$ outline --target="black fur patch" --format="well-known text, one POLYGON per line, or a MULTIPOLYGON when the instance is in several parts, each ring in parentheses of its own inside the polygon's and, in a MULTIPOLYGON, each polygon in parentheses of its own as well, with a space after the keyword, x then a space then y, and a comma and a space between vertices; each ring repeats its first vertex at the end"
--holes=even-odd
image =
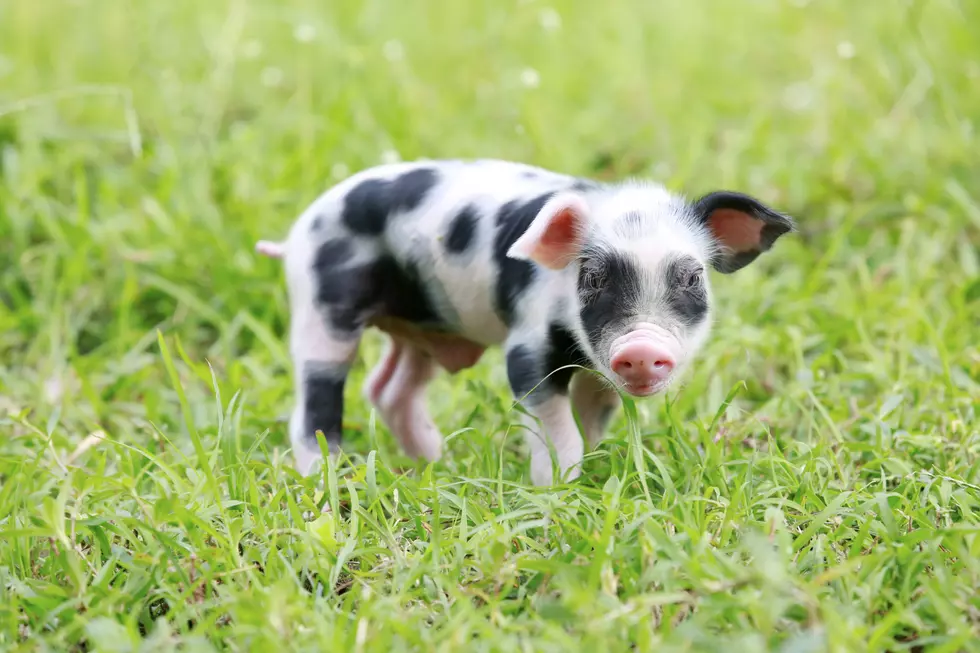
POLYGON ((405 173, 393 180, 371 179, 363 181, 349 191, 345 198, 341 219, 344 225, 353 232, 360 235, 375 236, 380 235, 384 230, 389 216, 394 213, 414 210, 419 206, 439 180, 438 175, 433 168, 419 168, 405 173))
POLYGON ((322 216, 315 216, 311 222, 310 227, 311 232, 315 232, 319 230, 322 226, 322 216))
POLYGON ((343 239, 335 239, 324 242, 318 249, 314 257, 313 270, 317 283, 317 299, 322 303, 334 303, 338 295, 343 296, 345 275, 339 271, 353 256, 353 247, 349 240, 343 239))
POLYGON ((353 244, 347 239, 335 239, 321 245, 314 259, 313 270, 316 280, 316 299, 323 310, 335 334, 355 333, 364 327, 372 317, 382 315, 401 319, 432 328, 446 329, 445 320, 438 314, 421 278, 418 268, 412 263, 400 264, 389 255, 367 263, 348 265, 354 254, 353 244))
POLYGON ((540 364, 540 356, 535 354, 528 345, 516 345, 506 352, 506 364, 508 381, 515 398, 522 399, 541 381, 540 364))
POLYGON ((351 267, 347 265, 353 257, 354 251, 352 243, 345 239, 328 240, 320 246, 314 258, 313 266, 316 288, 316 301, 323 308, 334 333, 353 333, 364 327, 371 298, 371 277, 365 274, 364 266, 351 267))
POLYGON ((369 264, 337 271, 335 278, 335 289, 327 298, 327 314, 334 331, 354 332, 364 327, 372 317, 383 316, 400 319, 435 330, 448 330, 445 320, 440 316, 427 292, 417 268, 412 264, 401 265, 390 256, 385 256, 369 264))
POLYGON ((568 389, 572 377, 579 368, 565 367, 576 364, 591 369, 589 359, 579 346, 574 336, 569 330, 559 323, 552 323, 549 328, 544 372, 547 377, 547 384, 553 391, 564 394, 568 389))
POLYGON ((687 326, 693 326, 705 319, 708 311, 708 297, 703 281, 703 268, 693 257, 684 256, 668 261, 664 272, 668 289, 666 297, 666 301, 670 311, 680 322, 687 326))
POLYGON ((341 218, 344 225, 354 233, 364 235, 378 235, 382 233, 385 227, 390 207, 387 196, 390 182, 378 179, 370 179, 362 182, 350 191, 345 198, 343 211, 341 218))
POLYGON ((333 279, 334 289, 327 296, 321 291, 320 298, 330 300, 323 305, 330 325, 335 335, 340 337, 344 334, 355 334, 364 328, 374 313, 372 309, 375 301, 370 274, 361 267, 348 270, 336 271, 333 279))
POLYGON ((317 364, 308 366, 304 371, 304 386, 305 394, 304 411, 305 415, 304 428, 304 436, 311 444, 311 448, 317 448, 316 431, 321 430, 332 449, 338 446, 342 438, 342 422, 344 406, 344 388, 349 366, 340 364, 334 365, 317 364))
POLYGON ((572 333, 561 324, 551 323, 546 339, 539 348, 524 344, 516 345, 507 352, 506 359, 508 380, 516 399, 522 399, 529 393, 527 399, 530 404, 537 403, 555 394, 566 394, 572 377, 578 368, 566 366, 577 365, 591 367, 587 357, 578 345, 572 333))
POLYGON ((472 206, 467 206, 454 217, 450 224, 444 241, 447 252, 457 254, 465 252, 471 245, 475 237, 479 218, 476 208, 472 206))
POLYGON ((608 253, 600 253, 582 262, 579 273, 578 286, 581 307, 580 316, 590 343, 594 349, 598 346, 604 331, 623 324, 634 315, 640 299, 641 289, 639 272, 636 265, 625 257, 608 253))
POLYGON ((378 260, 373 266, 371 277, 374 295, 378 303, 378 314, 408 321, 421 326, 439 330, 446 329, 445 320, 439 315, 428 293, 418 268, 411 262, 400 264, 392 257, 386 256, 378 260))
POLYGON ((507 251, 520 236, 524 234, 545 203, 553 196, 555 192, 548 192, 529 201, 514 200, 501 207, 496 218, 496 231, 494 239, 494 258, 498 266, 498 275, 495 293, 495 310, 504 324, 510 326, 513 320, 516 303, 533 280, 535 271, 532 263, 507 257, 507 251))

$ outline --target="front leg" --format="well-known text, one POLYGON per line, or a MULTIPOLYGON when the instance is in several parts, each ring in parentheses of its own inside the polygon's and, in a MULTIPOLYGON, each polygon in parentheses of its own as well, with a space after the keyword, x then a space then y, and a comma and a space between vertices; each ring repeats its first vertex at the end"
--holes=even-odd
POLYGON ((595 448, 604 437, 609 421, 620 402, 617 392, 596 373, 591 371, 579 371, 571 381, 571 401, 578 416, 590 448, 595 448))
POLYGON ((515 396, 539 425, 525 422, 531 461, 531 479, 535 485, 544 486, 553 484, 552 462, 549 445, 554 447, 559 470, 562 477, 572 480, 580 476, 580 467, 584 453, 584 445, 573 416, 571 405, 567 392, 572 369, 552 369, 554 357, 549 355, 549 343, 509 343, 506 356, 508 380, 515 396))
POLYGON ((537 486, 553 485, 553 464, 549 447, 549 442, 554 448, 559 471, 560 479, 574 480, 581 474, 581 464, 584 454, 584 445, 573 416, 570 402, 567 395, 554 395, 542 401, 526 408, 541 424, 540 433, 532 424, 528 424, 527 439, 529 445, 531 461, 531 480, 537 486))

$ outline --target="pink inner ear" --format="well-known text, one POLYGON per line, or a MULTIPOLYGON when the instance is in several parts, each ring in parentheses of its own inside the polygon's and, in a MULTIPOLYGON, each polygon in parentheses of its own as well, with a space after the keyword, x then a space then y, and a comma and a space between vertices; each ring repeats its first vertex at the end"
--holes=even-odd
POLYGON ((579 231, 579 217, 572 208, 564 208, 557 212, 552 218, 534 249, 532 257, 543 265, 552 268, 562 268, 577 254, 581 245, 579 231))
POLYGON ((716 239, 736 253, 756 251, 760 249, 761 235, 765 223, 744 212, 733 209, 718 209, 712 212, 708 220, 708 224, 716 239))
POLYGON ((551 222, 541 240, 541 245, 547 248, 564 249, 577 243, 576 222, 576 217, 572 210, 566 208, 557 213, 551 222))

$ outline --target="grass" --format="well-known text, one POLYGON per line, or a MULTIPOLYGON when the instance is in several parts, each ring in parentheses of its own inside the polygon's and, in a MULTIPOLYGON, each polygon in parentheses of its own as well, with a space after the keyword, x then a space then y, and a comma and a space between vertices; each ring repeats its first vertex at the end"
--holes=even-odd
POLYGON ((980 99, 980 6, 966 0, 914 0, 889 3, 687 0, 587 3, 574 0, 474 2, 360 2, 11 0, 0 5, 0 651, 414 650, 519 651, 963 651, 980 650, 980 99), (404 457, 356 391, 381 342, 370 337, 349 389, 349 458, 305 480, 292 471, 284 422, 291 401, 284 280, 278 265, 251 253, 256 239, 281 236, 301 209, 332 182, 394 154, 404 158, 491 155, 604 178, 647 175, 690 195, 722 187, 752 192, 797 217, 802 231, 738 275, 714 278, 719 313, 714 335, 684 387, 664 398, 630 404, 578 482, 548 490, 533 489, 498 351, 456 378, 439 377, 431 393, 433 412, 450 441, 445 459, 430 467, 404 457))

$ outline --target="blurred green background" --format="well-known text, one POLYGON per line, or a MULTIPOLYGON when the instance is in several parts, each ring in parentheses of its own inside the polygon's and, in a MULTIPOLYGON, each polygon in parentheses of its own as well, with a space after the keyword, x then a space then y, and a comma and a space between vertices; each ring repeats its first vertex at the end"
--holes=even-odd
MULTIPOLYGON (((211 650, 259 650, 263 646, 449 650, 622 650, 627 644, 664 650, 972 650, 978 634, 978 398, 980 394, 980 2, 800 0, 361 2, 8 0, 0 4, 0 432, 0 647, 21 650, 211 650), (380 161, 493 156, 605 179, 647 176, 689 196, 723 187, 751 193, 795 216, 802 230, 743 273, 714 280, 718 325, 697 369, 674 397, 639 404, 637 422, 621 419, 576 486, 552 492, 526 489, 526 462, 497 353, 455 378, 439 378, 432 396, 435 419, 452 439, 445 459, 430 469, 405 458, 356 392, 363 364, 348 391, 351 454, 325 490, 290 471, 283 423, 292 394, 284 333, 289 315, 280 267, 251 253, 256 239, 281 237, 308 202, 343 177, 380 161), (337 502, 336 522, 306 522, 329 501, 337 502)), ((372 337, 362 349, 369 364, 379 343, 372 337)))

